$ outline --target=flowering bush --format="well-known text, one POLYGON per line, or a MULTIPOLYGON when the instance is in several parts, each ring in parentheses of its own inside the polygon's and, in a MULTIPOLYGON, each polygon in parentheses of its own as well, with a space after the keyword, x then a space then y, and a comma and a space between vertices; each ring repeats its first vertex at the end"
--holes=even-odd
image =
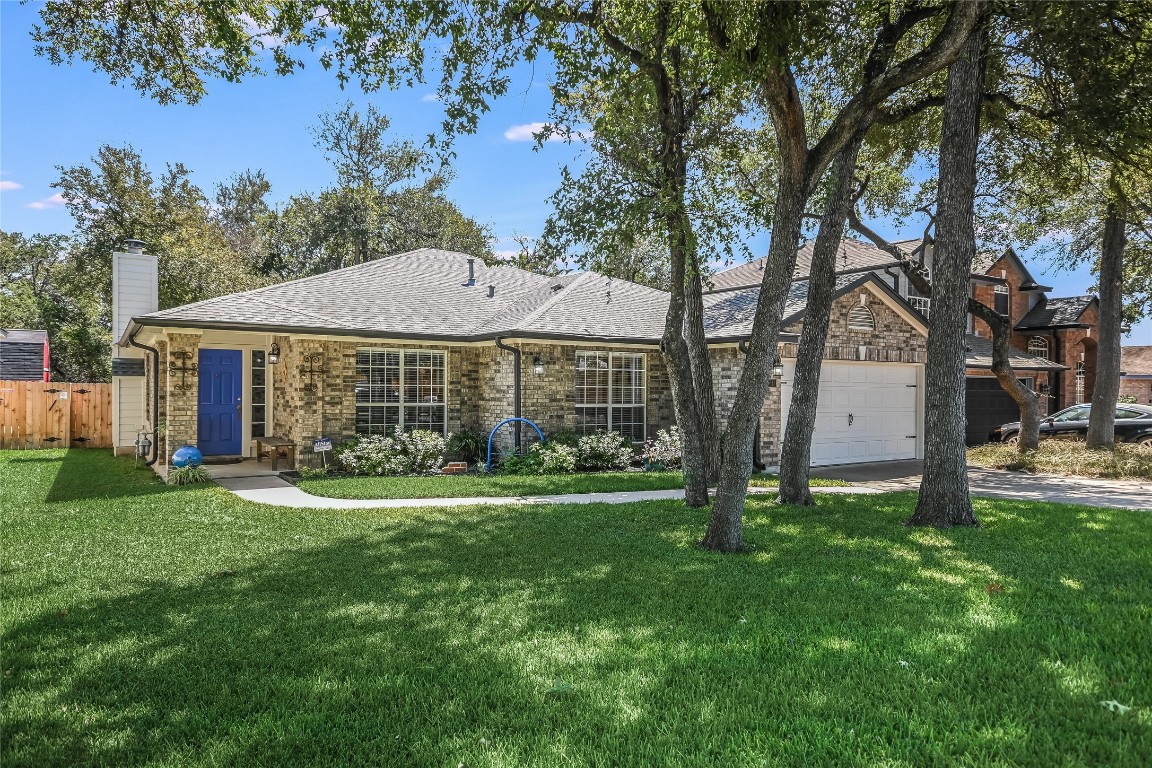
POLYGON ((541 473, 546 474, 565 474, 574 472, 577 465, 577 449, 571 446, 557 443, 551 443, 544 445, 532 445, 532 450, 537 451, 541 457, 541 473))
POLYGON ((365 436, 336 452, 336 460, 345 471, 360 475, 384 475, 391 476, 425 474, 435 472, 441 466, 446 445, 445 437, 422 429, 391 436, 365 436))
POLYGON ((649 440, 645 445, 643 460, 646 465, 660 465, 668 469, 675 469, 680 467, 682 462, 682 439, 678 427, 674 425, 667 430, 659 430, 655 440, 649 440))
POLYGON ((593 471, 628 468, 633 458, 633 450, 628 439, 616 432, 595 432, 597 433, 581 436, 576 449, 576 469, 593 471))

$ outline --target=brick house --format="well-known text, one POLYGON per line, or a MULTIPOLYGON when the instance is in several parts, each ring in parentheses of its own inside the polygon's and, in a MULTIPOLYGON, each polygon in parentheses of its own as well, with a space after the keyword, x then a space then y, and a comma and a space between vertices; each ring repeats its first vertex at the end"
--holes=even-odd
POLYGON ((1152 404, 1152 346, 1124 346, 1121 351, 1121 370, 1119 396, 1124 397, 1130 397, 1135 398, 1135 402, 1142 404, 1152 404))
MULTIPOLYGON (((484 434, 505 417, 530 418, 546 432, 617 430, 639 443, 675 422, 668 380, 659 348, 669 298, 665 292, 593 273, 548 277, 446 251, 422 249, 307 278, 161 311, 155 307, 155 259, 136 246, 114 257, 114 397, 116 448, 126 452, 143 424, 163 425, 159 453, 166 457, 183 444, 197 444, 206 455, 252 456, 257 438, 275 436, 297 444, 299 464, 316 464, 310 441, 417 428, 449 433, 465 428, 484 434)), ((817 464, 921 457, 926 320, 874 273, 862 272, 841 277, 834 304, 813 456, 817 464)), ((759 289, 747 286, 705 296, 707 337, 714 368, 717 404, 724 413, 734 396, 759 289)), ((806 302, 807 280, 797 280, 790 292, 778 348, 784 375, 772 388, 762 413, 756 449, 762 465, 776 465, 790 391, 788 387, 806 302)))
MULTIPOLYGON (((1012 365, 1022 381, 1040 395, 1041 413, 1051 413, 1070 405, 1091 399, 1095 379, 1097 300, 1094 296, 1048 298, 1049 287, 1039 284, 1012 248, 1001 254, 978 254, 970 281, 971 296, 1008 317, 1013 328, 1010 340, 1012 365)), ((985 323, 970 316, 967 340, 967 377, 965 393, 968 443, 984 443, 993 427, 1019 419, 1019 409, 991 373, 991 332, 985 323)), ((842 240, 837 256, 837 272, 843 276, 873 273, 926 318, 930 317, 931 299, 920 295, 900 269, 900 262, 874 245, 852 239, 842 240)), ((712 291, 731 290, 741 286, 759 284, 765 263, 762 258, 713 275, 712 291)), ((810 273, 812 243, 806 243, 799 248, 796 273, 798 278, 810 273)), ((920 239, 893 243, 910 256, 921 244, 920 239)), ((924 258, 931 276, 933 251, 930 243, 924 258)))

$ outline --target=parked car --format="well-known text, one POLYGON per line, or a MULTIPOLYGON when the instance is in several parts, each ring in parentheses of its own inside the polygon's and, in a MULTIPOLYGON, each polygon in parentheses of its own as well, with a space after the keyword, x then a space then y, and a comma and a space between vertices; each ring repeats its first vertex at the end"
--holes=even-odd
MULTIPOLYGON (((1135 404, 1119 404, 1116 409, 1115 438, 1117 442, 1135 443, 1152 450, 1152 407, 1135 404)), ((1040 439, 1086 439, 1091 403, 1073 405, 1045 418, 1040 423, 1040 439)), ((1019 439, 1020 421, 1002 425, 991 432, 988 439, 992 442, 1016 443, 1019 439)))

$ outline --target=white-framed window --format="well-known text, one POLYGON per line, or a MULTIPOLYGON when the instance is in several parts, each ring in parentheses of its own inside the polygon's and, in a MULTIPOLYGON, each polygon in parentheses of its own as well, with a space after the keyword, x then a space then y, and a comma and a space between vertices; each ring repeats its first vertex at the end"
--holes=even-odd
POLYGON ((267 420, 268 400, 267 395, 269 391, 267 378, 266 351, 261 349, 251 351, 251 435, 254 438, 267 436, 267 420))
POLYGON ((576 351, 575 385, 576 431, 582 434, 604 431, 620 432, 635 442, 642 442, 646 436, 646 357, 644 353, 595 351, 576 351))
POLYGON ((446 434, 446 354, 441 351, 407 350, 376 348, 357 349, 355 396, 357 434, 387 434, 418 429, 446 434))
POLYGON ((856 305, 849 311, 847 321, 849 330, 861 330, 870 331, 875 330, 876 325, 874 316, 872 312, 867 306, 861 305, 856 305))
POLYGON ((1007 316, 1009 313, 1010 300, 1009 295, 1009 288, 1005 285, 994 285, 994 310, 999 314, 1007 316))
POLYGON ((1085 388, 1086 374, 1085 363, 1082 361, 1077 361, 1074 368, 1075 374, 1075 399, 1077 403, 1083 402, 1085 398, 1085 388))
POLYGON ((1035 356, 1049 359, 1049 342, 1047 338, 1039 336, 1029 337, 1027 349, 1028 353, 1035 356))

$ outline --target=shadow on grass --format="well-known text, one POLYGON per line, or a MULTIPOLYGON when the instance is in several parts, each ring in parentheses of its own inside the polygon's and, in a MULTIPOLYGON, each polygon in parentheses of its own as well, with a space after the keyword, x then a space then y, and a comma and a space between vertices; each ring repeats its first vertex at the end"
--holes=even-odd
POLYGON ((121 498, 163 493, 167 488, 152 470, 128 457, 112 457, 110 451, 95 449, 68 449, 63 452, 63 459, 43 501, 53 503, 100 499, 121 498))
MULTIPOLYGON (((576 764, 929 764, 953 761, 1053 764, 1064 761, 1139 765, 1152 751, 1148 721, 1107 713, 1096 700, 1148 695, 1147 570, 1127 549, 1111 559, 1050 556, 1058 540, 1029 535, 1030 517, 983 503, 986 529, 942 532, 898 528, 911 509, 911 496, 826 499, 815 509, 787 509, 750 499, 746 526, 757 553, 738 557, 714 556, 691 547, 705 519, 674 504, 440 511, 404 518, 352 514, 345 530, 302 549, 286 540, 280 551, 247 564, 174 582, 154 580, 113 598, 88 597, 10 628, 3 638, 7 717, 3 749, 6 765, 167 764, 529 765, 576 764)), ((1111 516, 1109 535, 1148 537, 1148 526, 1111 516)), ((1071 537, 1081 524, 1059 509, 1048 523, 1071 537)), ((291 528, 294 519, 286 512, 261 523, 291 528)), ((206 525, 220 539, 240 534, 206 525)))

